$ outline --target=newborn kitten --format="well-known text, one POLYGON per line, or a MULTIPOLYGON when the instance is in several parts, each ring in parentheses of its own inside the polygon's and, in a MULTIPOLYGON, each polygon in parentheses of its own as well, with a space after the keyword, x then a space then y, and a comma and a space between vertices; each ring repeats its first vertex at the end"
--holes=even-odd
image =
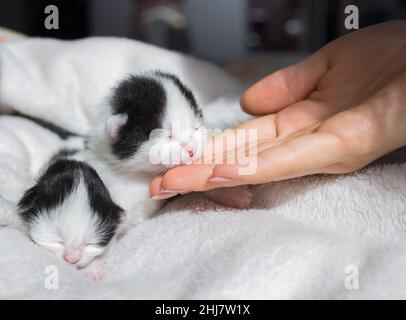
MULTIPOLYGON (((149 183, 154 176, 164 173, 168 169, 179 165, 190 164, 200 158, 207 137, 203 122, 202 110, 198 106, 193 94, 177 77, 171 74, 156 71, 139 75, 133 75, 120 83, 111 96, 106 105, 101 107, 102 113, 95 123, 89 143, 88 161, 98 172, 108 187, 114 200, 126 210, 129 222, 136 223, 148 217, 159 208, 159 202, 149 199, 149 183)), ((208 193, 210 197, 216 200, 223 199, 228 206, 247 207, 251 194, 246 187, 220 190, 208 193)))
POLYGON ((110 165, 119 170, 134 175, 145 174, 149 176, 162 173, 171 167, 192 162, 200 157, 202 146, 205 139, 202 122, 202 114, 191 91, 174 75, 157 71, 138 75, 133 75, 119 83, 106 105, 101 108, 104 112, 97 120, 89 142, 91 152, 110 165))
MULTIPOLYGON (((149 199, 149 184, 153 176, 158 175, 177 165, 190 164, 201 156, 203 145, 206 139, 202 114, 191 91, 175 75, 159 72, 152 72, 141 75, 134 75, 123 81, 114 90, 108 101, 100 108, 101 113, 94 123, 88 143, 89 147, 85 152, 71 152, 71 150, 61 150, 52 163, 35 185, 25 193, 19 204, 20 214, 29 227, 29 233, 34 242, 52 251, 69 263, 81 268, 87 266, 93 259, 104 254, 123 227, 125 209, 129 223, 137 224, 158 210, 160 202, 149 199)), ((229 205, 241 203, 241 199, 250 199, 250 192, 245 187, 208 192, 210 197, 220 199, 229 205)))
POLYGON ((124 209, 129 213, 129 223, 137 223, 144 220, 159 208, 159 202, 149 199, 148 187, 152 176, 176 165, 189 163, 199 157, 204 140, 201 128, 201 113, 192 94, 175 76, 158 72, 139 76, 133 76, 121 82, 115 90, 106 105, 102 106, 102 116, 97 119, 89 140, 89 149, 85 151, 62 149, 51 159, 51 163, 32 188, 26 191, 18 206, 20 215, 28 227, 28 233, 33 241, 56 254, 70 264, 82 269, 89 265, 95 258, 104 254, 124 225, 124 209), (150 150, 156 149, 155 162, 150 160, 150 150))
POLYGON ((19 214, 29 228, 28 232, 32 240, 41 246, 49 250, 69 263, 79 268, 87 267, 93 259, 104 254, 120 230, 120 225, 125 217, 124 211, 114 203, 106 187, 95 170, 84 162, 67 159, 59 159, 54 161, 40 177, 35 185, 26 191, 19 203, 19 214))
POLYGON ((137 223, 147 218, 159 208, 160 203, 149 198, 149 184, 153 176, 161 174, 169 168, 183 164, 188 164, 200 157, 204 140, 204 131, 202 125, 202 114, 191 91, 173 75, 160 72, 152 72, 140 75, 133 75, 120 83, 114 90, 112 95, 105 105, 101 107, 101 114, 95 121, 89 141, 89 149, 86 156, 88 162, 94 167, 108 187, 114 200, 127 211, 129 223, 137 223))

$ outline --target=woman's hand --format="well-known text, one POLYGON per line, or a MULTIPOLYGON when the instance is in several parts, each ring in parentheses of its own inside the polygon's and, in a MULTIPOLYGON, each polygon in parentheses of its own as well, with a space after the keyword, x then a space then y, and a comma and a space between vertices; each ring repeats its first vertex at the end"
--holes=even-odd
MULTIPOLYGON (((258 184, 318 173, 337 174, 352 172, 364 167, 376 159, 389 152, 406 145, 406 21, 397 21, 374 26, 352 33, 333 42, 298 64, 279 71, 262 80, 246 91, 241 100, 244 111, 260 117, 240 125, 235 129, 257 129, 258 137, 255 147, 249 146, 250 159, 256 163, 256 170, 251 174, 241 175, 242 163, 229 164, 226 156, 224 164, 199 164, 178 167, 168 171, 164 176, 155 178, 151 184, 150 193, 155 198, 166 198, 177 194, 245 184, 258 184)), ((221 150, 226 154, 232 154, 231 150, 221 150)), ((206 163, 212 155, 205 155, 206 163)))

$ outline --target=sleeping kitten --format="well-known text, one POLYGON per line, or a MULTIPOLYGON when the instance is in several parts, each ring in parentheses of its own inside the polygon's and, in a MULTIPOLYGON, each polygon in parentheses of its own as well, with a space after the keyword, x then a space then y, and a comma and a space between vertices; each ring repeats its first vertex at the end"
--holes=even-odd
POLYGON ((147 218, 159 209, 160 203, 149 198, 149 184, 153 176, 163 173, 169 168, 183 164, 188 164, 200 157, 205 139, 202 123, 202 114, 191 91, 173 75, 160 72, 152 72, 140 75, 133 75, 120 83, 114 90, 112 95, 105 105, 101 107, 101 113, 95 122, 89 140, 89 149, 86 155, 87 161, 94 167, 110 190, 113 198, 120 206, 126 210, 129 223, 138 223, 147 218))
MULTIPOLYGON (((160 174, 174 166, 191 163, 201 157, 203 145, 206 139, 202 114, 191 91, 175 75, 159 72, 152 72, 144 74, 131 76, 120 83, 106 103, 100 107, 100 114, 95 120, 88 143, 88 151, 81 152, 62 151, 46 171, 39 179, 37 184, 26 192, 19 205, 21 217, 29 224, 29 234, 35 242, 62 257, 69 263, 81 268, 87 266, 94 258, 103 254, 115 239, 118 232, 123 226, 123 210, 126 211, 128 223, 135 224, 145 220, 158 210, 162 202, 151 200, 149 196, 149 184, 153 176, 160 174), (70 159, 57 159, 61 156, 70 159)), ((228 204, 241 203, 241 199, 250 200, 250 192, 244 188, 238 188, 233 191, 225 189, 216 194, 228 204)))
POLYGON ((57 159, 48 168, 39 178, 37 182, 33 187, 26 191, 19 203, 19 213, 23 220, 30 226, 29 233, 32 240, 41 246, 49 250, 69 263, 79 268, 86 267, 93 259, 104 254, 115 237, 120 231, 120 226, 125 218, 124 211, 114 203, 106 187, 95 170, 84 162, 67 159, 57 159))
POLYGON ((192 93, 176 76, 161 72, 152 72, 139 75, 133 75, 120 83, 115 89, 106 106, 101 108, 104 112, 96 121, 89 140, 90 151, 119 171, 125 171, 130 174, 145 174, 149 176, 161 173, 171 167, 192 162, 200 157, 202 146, 205 139, 202 114, 192 93), (154 153, 155 158, 151 159, 152 151, 162 151, 154 153))
POLYGON ((189 163, 200 156, 200 149, 204 140, 201 129, 201 113, 191 92, 174 76, 158 72, 140 76, 132 76, 119 84, 106 104, 101 109, 101 116, 97 119, 89 140, 89 150, 82 152, 65 149, 60 150, 52 159, 51 163, 32 188, 26 191, 19 203, 19 214, 28 226, 28 232, 32 240, 78 268, 85 268, 97 257, 103 255, 114 241, 119 231, 124 229, 124 209, 128 214, 128 222, 133 224, 144 220, 159 209, 160 203, 149 199, 148 186, 153 175, 158 174, 173 166, 189 163), (150 152, 154 147, 158 151, 155 165, 150 161, 150 152), (154 137, 150 139, 151 132, 157 129, 154 137), (191 132, 186 132, 185 128, 192 128, 191 132), (177 120, 182 125, 174 124, 177 120))
MULTIPOLYGON (((153 176, 161 174, 170 168, 180 165, 190 164, 201 157, 207 136, 202 111, 197 104, 193 94, 177 77, 171 74, 156 71, 139 75, 131 76, 119 84, 105 106, 100 109, 104 111, 96 121, 89 142, 88 160, 97 170, 108 187, 114 200, 126 210, 130 222, 136 223, 148 217, 159 208, 159 202, 151 200, 149 196, 149 184, 153 176)), ((216 201, 231 206, 245 208, 249 205, 251 194, 247 187, 223 189, 209 192, 208 196, 216 201)))

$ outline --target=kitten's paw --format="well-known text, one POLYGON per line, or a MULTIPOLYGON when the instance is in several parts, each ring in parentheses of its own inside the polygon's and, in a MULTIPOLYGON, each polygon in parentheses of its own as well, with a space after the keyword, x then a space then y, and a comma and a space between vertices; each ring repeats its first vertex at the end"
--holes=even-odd
POLYGON ((225 206, 240 209, 248 209, 251 203, 252 197, 252 192, 250 191, 248 186, 237 186, 239 187, 223 188, 210 190, 205 192, 206 196, 211 200, 216 203, 225 206))
POLYGON ((88 279, 95 282, 98 282, 103 280, 105 276, 103 272, 101 271, 82 271, 82 275, 88 279))
POLYGON ((101 271, 89 271, 81 270, 82 275, 88 279, 94 282, 98 282, 104 280, 105 278, 105 274, 101 271))
POLYGON ((97 262, 93 262, 88 266, 82 269, 78 269, 83 276, 92 281, 97 282, 101 281, 105 279, 106 275, 104 272, 102 263, 95 261, 97 262))

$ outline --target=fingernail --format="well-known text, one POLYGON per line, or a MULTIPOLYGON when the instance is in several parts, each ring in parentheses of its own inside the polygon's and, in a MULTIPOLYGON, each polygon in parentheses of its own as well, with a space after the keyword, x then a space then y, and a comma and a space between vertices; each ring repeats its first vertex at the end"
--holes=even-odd
POLYGON ((179 194, 177 193, 163 193, 150 197, 151 200, 161 200, 171 198, 179 194))
POLYGON ((160 192, 163 193, 172 193, 181 194, 187 192, 188 192, 188 190, 178 189, 161 189, 160 192))
POLYGON ((214 178, 210 178, 209 181, 215 183, 228 183, 233 181, 233 180, 228 178, 222 177, 212 177, 214 178))

